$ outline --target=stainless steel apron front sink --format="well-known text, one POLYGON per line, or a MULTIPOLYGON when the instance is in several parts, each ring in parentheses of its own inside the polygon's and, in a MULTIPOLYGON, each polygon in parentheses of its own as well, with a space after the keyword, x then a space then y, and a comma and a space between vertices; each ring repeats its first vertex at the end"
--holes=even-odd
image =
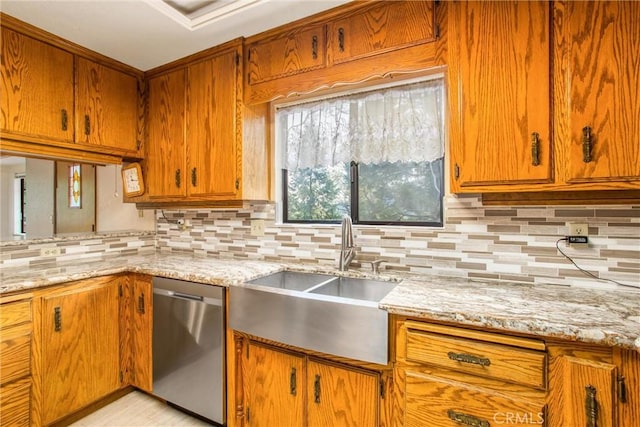
POLYGON ((362 361, 386 365, 388 361, 388 313, 378 308, 378 302, 395 287, 397 283, 383 281, 287 271, 277 273, 250 281, 243 285, 230 287, 230 325, 232 329, 263 338, 302 348, 362 361))

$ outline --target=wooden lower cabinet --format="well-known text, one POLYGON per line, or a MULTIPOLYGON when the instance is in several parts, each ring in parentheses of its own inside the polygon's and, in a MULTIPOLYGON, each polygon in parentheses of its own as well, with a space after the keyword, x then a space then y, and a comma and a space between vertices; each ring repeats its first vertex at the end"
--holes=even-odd
POLYGON ((363 427, 380 425, 380 377, 378 373, 331 362, 299 353, 252 341, 247 340, 241 363, 243 396, 244 400, 244 420, 235 424, 254 427, 260 426, 317 427, 342 426, 363 427))
POLYGON ((152 371, 152 351, 153 305, 152 307, 153 298, 152 277, 150 276, 136 274, 132 276, 132 292, 133 298, 131 306, 132 317, 130 322, 131 328, 131 342, 130 342, 132 358, 131 365, 132 376, 130 381, 132 385, 140 389, 148 392, 152 391, 153 372, 152 371))

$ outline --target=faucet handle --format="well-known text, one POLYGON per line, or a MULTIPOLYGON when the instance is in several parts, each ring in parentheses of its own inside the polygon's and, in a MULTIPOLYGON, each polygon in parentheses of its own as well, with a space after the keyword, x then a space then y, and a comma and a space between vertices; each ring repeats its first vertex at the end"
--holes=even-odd
POLYGON ((378 260, 369 261, 367 262, 371 263, 372 271, 374 274, 378 274, 379 272, 380 266, 383 262, 387 262, 386 260, 382 259, 376 259, 378 260))

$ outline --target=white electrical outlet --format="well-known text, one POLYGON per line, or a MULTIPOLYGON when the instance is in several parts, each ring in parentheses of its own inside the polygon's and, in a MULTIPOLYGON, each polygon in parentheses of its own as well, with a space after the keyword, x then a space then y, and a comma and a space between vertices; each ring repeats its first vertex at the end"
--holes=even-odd
POLYGON ((40 257, 58 256, 61 254, 61 249, 58 247, 55 247, 51 248, 41 248, 40 253, 40 257))
POLYGON ((587 236, 589 235, 588 230, 588 224, 584 223, 570 223, 569 226, 569 236, 587 236))
POLYGON ((251 235, 254 236, 263 236, 264 234, 264 220, 258 219, 254 219, 256 220, 251 220, 251 235))

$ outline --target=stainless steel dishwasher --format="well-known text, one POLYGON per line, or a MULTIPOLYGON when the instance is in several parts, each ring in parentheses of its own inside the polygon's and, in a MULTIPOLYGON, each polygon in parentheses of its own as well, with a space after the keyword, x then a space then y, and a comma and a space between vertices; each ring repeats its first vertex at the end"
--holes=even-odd
POLYGON ((165 278, 154 277, 153 285, 153 394, 180 407, 220 424, 224 424, 223 411, 225 395, 224 391, 225 317, 224 288, 165 278))

